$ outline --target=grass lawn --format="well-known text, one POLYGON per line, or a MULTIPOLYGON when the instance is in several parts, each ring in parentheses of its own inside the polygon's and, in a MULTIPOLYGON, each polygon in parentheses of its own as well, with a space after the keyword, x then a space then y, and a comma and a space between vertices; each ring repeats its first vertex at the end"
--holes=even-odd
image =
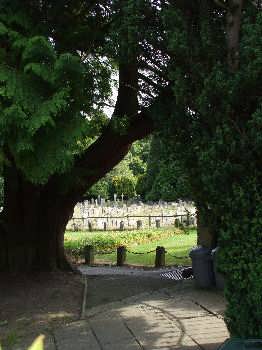
MULTIPOLYGON (((97 251, 114 251, 114 253, 108 254, 95 254, 95 263, 108 263, 115 264, 116 260, 116 247, 120 245, 125 245, 130 252, 139 253, 149 252, 156 249, 157 246, 161 246, 165 247, 167 252, 166 257, 166 265, 190 265, 191 262, 188 254, 191 248, 197 244, 197 237, 196 230, 190 230, 186 233, 185 233, 176 229, 159 229, 135 231, 126 231, 122 232, 118 231, 104 232, 67 232, 65 236, 65 249, 71 256, 80 258, 83 254, 83 247, 87 244, 94 245, 97 251)), ((126 263, 131 265, 154 266, 155 256, 155 252, 147 254, 135 254, 127 252, 127 256, 126 263)))

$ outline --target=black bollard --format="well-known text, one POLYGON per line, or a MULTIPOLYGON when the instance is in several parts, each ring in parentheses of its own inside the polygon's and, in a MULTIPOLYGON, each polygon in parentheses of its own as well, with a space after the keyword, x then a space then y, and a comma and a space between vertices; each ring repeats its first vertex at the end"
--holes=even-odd
POLYGON ((124 246, 119 246, 117 249, 117 266, 123 266, 125 264, 126 258, 126 247, 124 246))
POLYGON ((163 247, 158 246, 156 249, 155 263, 155 267, 164 267, 165 265, 165 248, 163 247))
POLYGON ((92 266, 90 265, 94 265, 94 254, 95 256, 94 247, 92 245, 88 245, 84 247, 84 250, 85 264, 92 266))

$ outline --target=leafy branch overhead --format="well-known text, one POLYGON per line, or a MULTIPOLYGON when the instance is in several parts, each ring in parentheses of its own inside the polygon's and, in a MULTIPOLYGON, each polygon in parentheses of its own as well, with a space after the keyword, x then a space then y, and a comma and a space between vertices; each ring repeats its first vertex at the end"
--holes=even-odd
MULTIPOLYGON (((60 47, 65 44, 60 37, 60 27, 57 21, 54 25, 59 26, 47 37, 43 31, 47 29, 41 21, 36 27, 32 27, 30 22, 32 18, 25 13, 26 7, 13 3, 17 14, 10 18, 8 7, 3 9, 0 18, 0 36, 3 43, 1 51, 2 63, 0 67, 1 101, 0 110, 1 142, 6 158, 15 163, 29 181, 36 183, 47 183, 51 176, 71 171, 78 156, 82 159, 84 152, 104 131, 105 135, 110 131, 111 142, 120 135, 120 137, 134 132, 134 121, 139 125, 140 135, 126 139, 122 138, 123 147, 127 148, 132 141, 145 135, 152 129, 148 117, 144 118, 145 112, 139 114, 138 91, 137 59, 139 48, 131 50, 139 39, 137 33, 141 28, 141 19, 138 15, 128 16, 139 10, 136 6, 122 6, 111 9, 112 22, 110 30, 103 32, 104 40, 108 40, 108 52, 100 52, 102 48, 99 43, 88 52, 89 47, 63 52, 60 47), (111 93, 111 77, 118 59, 119 69, 119 83, 118 96, 113 117, 110 121, 104 114, 101 106, 106 105, 111 93), (125 13, 125 20, 116 26, 119 10, 125 13), (117 39, 120 52, 110 52, 117 39), (130 46, 127 63, 121 62, 126 60, 126 44, 130 46), (148 126, 144 132, 142 126, 149 122, 148 126), (109 124, 106 132, 103 128, 109 124)), ((96 16, 107 18, 108 13, 101 13, 97 10, 96 16)), ((47 9, 51 23, 52 17, 47 9)), ((39 12, 40 18, 45 14, 39 12)), ((33 11, 40 11, 35 7, 33 11)), ((60 10, 66 11, 65 7, 60 10)))
POLYGON ((99 135, 101 129, 107 122, 100 109, 96 109, 95 104, 105 99, 109 92, 109 85, 110 71, 106 64, 94 58, 82 62, 79 57, 69 53, 58 54, 52 42, 41 36, 25 36, 16 31, 7 23, 2 22, 1 38, 4 43, 2 54, 6 62, 0 66, 1 103, 0 108, 1 142, 9 151, 14 161, 23 172, 27 178, 36 183, 45 183, 53 173, 62 173, 69 169, 72 164, 74 157, 78 152, 78 143, 83 143, 87 137, 95 137, 99 135), (98 127, 101 119, 102 123, 94 135, 94 120, 98 127), (99 87, 99 100, 95 91, 99 87), (100 68, 102 77, 96 73, 100 68))

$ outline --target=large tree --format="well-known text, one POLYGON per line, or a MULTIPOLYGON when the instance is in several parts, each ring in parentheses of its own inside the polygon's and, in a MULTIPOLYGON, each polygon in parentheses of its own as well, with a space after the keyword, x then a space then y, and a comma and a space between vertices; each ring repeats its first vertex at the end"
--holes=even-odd
POLYGON ((153 2, 113 1, 11 1, 0 2, 0 58, 0 140, 1 170, 4 180, 4 206, 0 219, 0 270, 10 271, 21 270, 67 268, 68 264, 64 256, 63 237, 66 225, 72 214, 74 206, 87 190, 102 177, 125 156, 134 140, 140 139, 152 131, 153 125, 149 115, 161 104, 161 89, 165 88, 158 73, 165 65, 159 49, 160 39, 151 41, 152 36, 157 37, 157 16, 159 9, 153 2), (115 70, 119 75, 117 99, 111 119, 105 119, 102 109, 108 100, 115 70))
POLYGON ((221 246, 220 265, 226 276, 227 283, 226 294, 229 304, 226 320, 232 335, 262 338, 261 209, 261 152, 262 146, 261 131, 262 21, 260 1, 237 0, 151 1, 114 0, 88 1, 75 0, 53 1, 2 1, 0 11, 0 125, 0 155, 4 187, 4 209, 1 214, 0 243, 0 270, 50 269, 66 267, 63 245, 63 236, 66 224, 78 199, 126 154, 132 142, 151 132, 153 127, 151 118, 167 129, 167 135, 175 140, 174 148, 188 176, 193 197, 213 224, 216 238, 221 246), (118 95, 111 120, 104 120, 100 108, 109 97, 111 68, 119 71, 118 95))

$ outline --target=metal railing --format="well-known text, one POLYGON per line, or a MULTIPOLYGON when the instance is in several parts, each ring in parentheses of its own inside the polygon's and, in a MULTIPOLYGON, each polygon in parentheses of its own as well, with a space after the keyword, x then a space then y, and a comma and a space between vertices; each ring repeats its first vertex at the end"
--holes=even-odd
POLYGON ((196 226, 196 219, 195 215, 190 214, 183 214, 165 215, 161 214, 159 215, 133 215, 111 216, 99 216, 77 217, 73 217, 69 222, 67 228, 78 231, 83 230, 87 230, 91 231, 98 230, 118 230, 122 231, 126 229, 130 230, 148 228, 156 227, 156 228, 173 226, 177 227, 186 226, 196 226))

